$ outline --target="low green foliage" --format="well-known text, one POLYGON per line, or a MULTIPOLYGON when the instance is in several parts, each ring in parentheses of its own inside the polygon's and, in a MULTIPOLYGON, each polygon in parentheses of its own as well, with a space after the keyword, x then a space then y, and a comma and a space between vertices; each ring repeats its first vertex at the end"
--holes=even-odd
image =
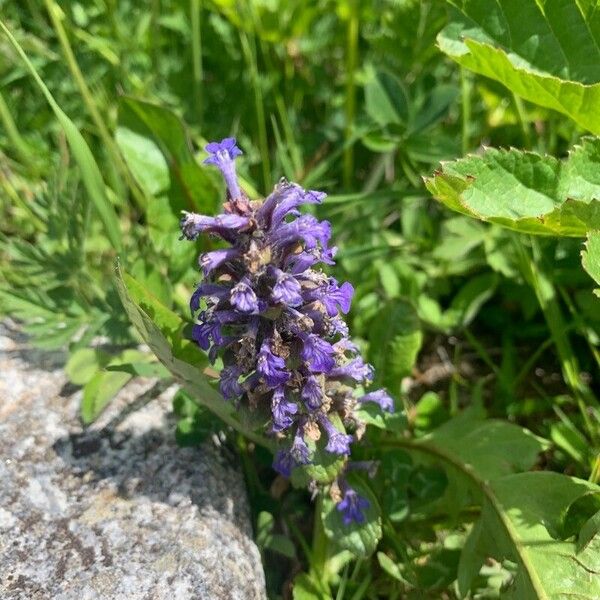
MULTIPOLYGON (((193 446, 218 439, 243 467, 270 597, 305 599, 598 597, 600 521, 600 406, 597 398, 600 363, 600 198, 598 121, 598 11, 593 3, 568 0, 504 2, 422 1, 290 1, 162 0, 149 6, 133 2, 1 2, 0 115, 0 314, 12 318, 40 349, 64 349, 67 376, 82 392, 81 419, 88 425, 133 377, 155 377, 177 385, 174 434, 181 445, 193 446), (338 252, 332 274, 356 287, 349 325, 354 338, 396 400, 392 416, 371 403, 360 408, 367 429, 353 454, 352 484, 370 503, 364 524, 343 525, 333 489, 314 504, 304 489, 312 478, 328 484, 343 465, 317 442, 321 465, 297 469, 290 484, 272 474, 272 439, 262 434, 268 417, 259 410, 246 413, 223 401, 215 385, 218 368, 190 339, 189 296, 199 278, 194 245, 179 242, 180 210, 215 214, 224 195, 219 180, 200 164, 204 142, 235 134, 244 152, 239 168, 242 185, 254 199, 282 175, 330 194, 315 214, 331 221, 338 252)), ((202 251, 215 248, 214 241, 202 240, 202 251)))

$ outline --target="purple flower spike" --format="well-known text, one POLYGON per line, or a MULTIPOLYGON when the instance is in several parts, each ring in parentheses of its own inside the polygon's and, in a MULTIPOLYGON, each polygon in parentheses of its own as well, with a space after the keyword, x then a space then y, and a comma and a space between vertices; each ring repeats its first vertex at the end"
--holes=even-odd
POLYGON ((235 138, 226 138, 219 142, 212 142, 206 145, 205 150, 211 155, 204 160, 204 164, 214 165, 218 167, 224 178, 231 198, 236 199, 242 196, 237 180, 235 168, 235 158, 243 153, 236 144, 235 138))
MULTIPOLYGON (((356 393, 357 384, 366 384, 373 379, 373 369, 360 358, 359 349, 350 340, 348 327, 343 316, 349 312, 354 290, 349 282, 340 283, 323 272, 322 265, 334 265, 336 246, 330 247, 331 225, 311 214, 301 214, 301 205, 322 203, 324 192, 303 189, 299 184, 281 180, 265 200, 251 200, 239 189, 234 159, 242 153, 233 137, 206 145, 209 155, 204 163, 217 166, 223 175, 229 191, 221 214, 208 216, 184 212, 180 225, 183 239, 195 240, 200 236, 217 236, 226 243, 226 247, 203 253, 198 261, 205 277, 190 297, 190 310, 197 320, 191 335, 213 364, 221 357, 224 366, 220 375, 220 390, 224 398, 268 418, 267 433, 273 436, 279 446, 272 468, 288 478, 297 466, 311 463, 311 451, 304 438, 315 441, 322 432, 326 451, 337 456, 349 456, 353 442, 365 427, 356 408, 367 402, 377 403, 383 410, 393 411, 393 400, 384 390, 356 393), (340 422, 349 428, 349 434, 335 426, 340 422)), ((346 523, 363 522, 362 512, 369 504, 341 481, 344 500, 338 505, 346 523)))
POLYGON ((342 513, 342 517, 344 525, 349 525, 353 522, 360 524, 365 522, 365 516, 363 512, 370 507, 370 502, 366 499, 360 496, 356 491, 351 488, 347 487, 344 493, 342 501, 338 503, 336 507, 338 511, 342 513))
POLYGON ((353 436, 351 435, 344 434, 338 430, 336 428, 327 417, 323 416, 318 420, 325 430, 328 436, 328 442, 324 449, 331 453, 341 455, 350 455, 350 445, 353 440, 353 436))
POLYGON ((230 296, 230 301, 232 305, 240 311, 246 313, 251 313, 257 311, 258 307, 257 297, 250 284, 250 280, 247 278, 243 278, 239 283, 232 288, 230 296))
POLYGON ((386 411, 391 413, 394 412, 394 401, 384 389, 380 389, 366 394, 359 398, 358 400, 360 403, 371 402, 377 403, 383 411, 386 411))

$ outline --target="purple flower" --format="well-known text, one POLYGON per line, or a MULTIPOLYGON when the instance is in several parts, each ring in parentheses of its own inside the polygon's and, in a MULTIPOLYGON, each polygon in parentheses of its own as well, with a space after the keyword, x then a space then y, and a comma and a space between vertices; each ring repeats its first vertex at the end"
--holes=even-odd
POLYGON ((333 356, 334 350, 331 344, 315 334, 309 334, 303 338, 303 346, 301 352, 301 357, 308 365, 309 369, 313 372, 328 372, 334 367, 335 363, 333 356))
POLYGON ((224 398, 228 400, 232 400, 242 395, 244 391, 238 380, 241 374, 241 370, 236 365, 232 365, 223 368, 220 377, 220 391, 224 398))
POLYGON ((258 304, 256 295, 250 284, 250 280, 248 278, 244 278, 231 289, 230 297, 230 301, 233 306, 241 312, 250 313, 257 311, 258 307, 258 304))
POLYGON ((282 449, 277 452, 273 465, 274 470, 275 470, 285 477, 290 477, 292 470, 296 467, 310 462, 310 451, 304 440, 301 427, 299 427, 295 434, 292 446, 288 449, 282 449))
POLYGON ((335 368, 330 371, 329 376, 336 379, 351 379, 357 382, 372 381, 373 377, 373 368, 370 364, 366 363, 359 356, 345 365, 335 368))
POLYGON ((373 391, 366 394, 357 399, 360 403, 371 402, 377 403, 383 411, 394 412, 394 401, 384 389, 373 391))
POLYGON ((339 308, 345 315, 349 312, 354 289, 352 285, 348 282, 343 283, 342 286, 338 287, 337 282, 331 280, 319 298, 325 307, 329 316, 333 317, 337 315, 339 308))
POLYGON ((319 242, 322 248, 326 248, 331 234, 331 227, 328 221, 319 222, 313 215, 302 215, 293 221, 288 223, 284 223, 272 232, 271 236, 271 240, 275 245, 280 247, 293 244, 302 241, 306 244, 308 250, 315 248, 319 242))
POLYGON ((190 240, 194 240, 202 233, 211 233, 219 235, 228 241, 235 239, 235 236, 238 231, 248 226, 250 218, 234 214, 226 214, 215 217, 208 217, 197 214, 184 211, 180 224, 183 235, 190 240))
POLYGON ((206 145, 205 150, 211 155, 204 160, 204 164, 214 165, 218 167, 224 177, 230 196, 234 200, 242 196, 237 180, 235 168, 235 158, 243 153, 237 146, 235 138, 226 138, 219 142, 212 142, 206 145))
POLYGON ((192 330, 192 337, 204 351, 210 347, 211 340, 218 344, 222 341, 221 331, 221 327, 219 323, 212 321, 202 321, 202 322, 195 324, 192 330))
POLYGON ((273 426, 273 431, 280 432, 290 427, 294 423, 292 416, 298 412, 298 406, 294 403, 286 399, 283 386, 275 389, 273 393, 272 404, 273 426))
POLYGON ((332 454, 346 455, 350 455, 350 445, 353 440, 353 436, 342 433, 334 426, 328 418, 323 415, 320 415, 319 422, 326 432, 328 436, 328 442, 324 449, 332 454))
POLYGON ((197 286, 190 300, 190 308, 192 315, 199 309, 200 303, 200 299, 203 297, 220 299, 226 296, 229 291, 227 287, 220 285, 204 282, 197 286))
POLYGON ((303 303, 303 299, 301 293, 301 286, 297 279, 292 275, 285 273, 279 269, 273 269, 276 278, 276 282, 273 287, 271 297, 277 303, 281 303, 290 306, 297 306, 303 303))
POLYGON ((342 513, 342 517, 344 525, 349 525, 353 522, 360 524, 365 522, 365 516, 363 512, 370 507, 370 502, 366 499, 360 496, 356 491, 349 487, 346 487, 342 501, 338 503, 336 507, 338 511, 342 513))
POLYGON ((284 359, 272 353, 269 340, 265 339, 262 344, 258 355, 257 366, 257 372, 262 378, 268 386, 274 388, 284 384, 290 379, 290 373, 285 370, 285 363, 284 359))
POLYGON ((214 270, 221 266, 225 262, 239 257, 240 251, 235 248, 230 248, 228 249, 220 249, 205 253, 200 256, 199 262, 205 277, 207 277, 214 270))
POLYGON ((323 399, 323 390, 317 379, 314 375, 309 375, 306 379, 300 395, 310 410, 315 410, 321 406, 323 399))

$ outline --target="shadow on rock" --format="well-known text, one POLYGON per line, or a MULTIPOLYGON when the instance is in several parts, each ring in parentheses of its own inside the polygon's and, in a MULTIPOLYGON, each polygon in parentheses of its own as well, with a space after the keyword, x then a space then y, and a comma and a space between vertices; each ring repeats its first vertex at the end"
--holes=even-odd
MULTIPOLYGON (((152 425, 140 431, 140 426, 128 428, 108 426, 100 430, 89 430, 58 439, 53 446, 56 453, 69 468, 73 475, 83 478, 87 484, 109 484, 122 499, 130 499, 138 495, 173 506, 192 503, 196 505, 200 511, 213 509, 222 514, 226 514, 239 523, 246 522, 247 514, 236 514, 238 503, 233 500, 245 495, 239 476, 232 468, 235 457, 229 449, 206 442, 201 448, 181 448, 176 445, 174 437, 175 422, 173 417, 162 414, 162 421, 158 426, 151 420, 152 425)), ((118 418, 111 421, 111 425, 118 422, 118 418)))

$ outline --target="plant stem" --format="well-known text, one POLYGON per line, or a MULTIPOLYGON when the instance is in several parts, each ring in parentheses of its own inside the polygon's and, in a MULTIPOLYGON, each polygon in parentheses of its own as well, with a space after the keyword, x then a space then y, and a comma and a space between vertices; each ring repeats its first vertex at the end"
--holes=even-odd
POLYGON ((541 251, 536 240, 530 236, 532 254, 529 255, 523 245, 515 239, 517 250, 521 259, 523 274, 526 280, 533 288, 549 329, 557 351, 565 381, 571 390, 577 403, 590 438, 597 444, 599 440, 597 427, 593 425, 587 406, 598 406, 598 402, 589 388, 584 384, 579 375, 579 363, 566 333, 567 329, 552 280, 543 269, 541 251))
POLYGON ((312 554, 311 569, 314 573, 316 580, 320 582, 323 588, 329 593, 328 576, 328 569, 329 541, 325 534, 321 516, 322 510, 322 496, 320 493, 316 499, 314 515, 312 554))
POLYGON ((345 141, 346 145, 344 150, 343 165, 343 181, 345 189, 350 189, 352 184, 354 167, 354 156, 352 139, 354 126, 356 107, 356 88, 355 75, 358 59, 359 21, 358 3, 357 0, 351 0, 349 3, 350 13, 347 26, 346 73, 346 95, 345 118, 345 141))
POLYGON ((193 91, 194 113, 196 116, 196 122, 201 126, 202 116, 202 99, 201 88, 203 77, 201 26, 202 0, 191 0, 190 5, 192 32, 192 54, 193 76, 193 91))
POLYGON ((9 108, 0 92, 0 122, 3 126, 7 136, 16 153, 23 162, 27 165, 35 168, 35 162, 32 150, 24 139, 20 134, 9 108))

